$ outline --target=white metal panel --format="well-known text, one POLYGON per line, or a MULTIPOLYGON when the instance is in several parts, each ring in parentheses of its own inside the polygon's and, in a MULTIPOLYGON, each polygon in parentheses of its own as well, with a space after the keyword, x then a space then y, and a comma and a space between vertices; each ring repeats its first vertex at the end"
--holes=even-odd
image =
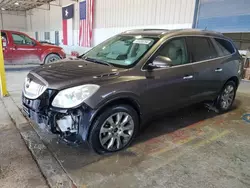
POLYGON ((194 6, 195 0, 125 0, 96 0, 95 17, 95 28, 101 28, 122 27, 151 25, 164 24, 179 24, 192 23, 193 19, 194 6))
MULTIPOLYGON (((106 39, 117 34, 122 32, 126 30, 137 29, 141 28, 141 26, 133 26, 129 27, 125 26, 127 27, 123 27, 105 28, 98 28, 94 29, 94 35, 93 40, 94 46, 100 43, 106 39)), ((143 27, 145 28, 151 28, 173 29, 189 28, 193 27, 192 26, 191 22, 190 24, 173 24, 149 25, 143 27)))
MULTIPOLYGON (((186 28, 190 28, 192 25, 194 10, 195 0, 95 0, 94 13, 94 32, 93 41, 94 45, 98 44, 109 37, 110 37, 125 30, 139 28, 164 28, 169 29, 186 28)), ((41 41, 44 37, 44 31, 59 31, 59 39, 61 44, 62 34, 62 23, 61 6, 50 6, 50 10, 33 9, 31 15, 27 13, 27 30, 31 32, 39 31, 39 38, 41 41)), ((74 40, 74 46, 69 46, 65 48, 69 54, 71 50, 75 49, 78 44, 79 14, 79 7, 78 3, 75 3, 74 28, 73 36, 74 40)), ((61 0, 62 6, 68 5, 75 2, 69 0, 61 0)))
POLYGON ((2 14, 2 20, 3 22, 1 24, 1 28, 4 29, 14 30, 21 31, 25 31, 26 29, 26 19, 24 15, 5 14, 2 14))
POLYGON ((58 6, 51 6, 51 11, 47 11, 48 16, 49 14, 49 18, 48 22, 50 23, 49 29, 50 27, 50 30, 57 30, 62 27, 62 8, 58 6))

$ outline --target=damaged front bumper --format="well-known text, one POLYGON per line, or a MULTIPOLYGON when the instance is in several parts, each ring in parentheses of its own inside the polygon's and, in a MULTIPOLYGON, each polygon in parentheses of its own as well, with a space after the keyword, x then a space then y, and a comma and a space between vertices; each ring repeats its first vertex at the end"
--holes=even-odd
POLYGON ((22 95, 23 112, 25 115, 27 117, 37 124, 40 128, 48 130, 54 134, 58 134, 65 139, 66 138, 71 138, 73 134, 75 139, 86 141, 91 123, 92 115, 93 117, 94 112, 91 108, 84 104, 76 108, 67 109, 63 109, 55 108, 50 105, 52 101, 53 97, 56 93, 51 90, 46 90, 43 94, 36 99, 29 99, 22 95))

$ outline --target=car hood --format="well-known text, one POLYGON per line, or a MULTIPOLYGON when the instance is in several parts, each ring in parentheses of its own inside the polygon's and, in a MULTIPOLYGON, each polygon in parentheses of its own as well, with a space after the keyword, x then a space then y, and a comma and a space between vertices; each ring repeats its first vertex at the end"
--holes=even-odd
POLYGON ((48 49, 48 48, 59 49, 60 50, 64 48, 61 47, 56 45, 44 43, 40 43, 43 48, 48 49))
POLYGON ((119 74, 120 70, 112 66, 105 65, 86 61, 82 60, 66 60, 60 62, 42 66, 38 68, 31 71, 28 76, 35 80, 45 83, 50 89, 54 89, 59 90, 79 85, 89 83, 98 83, 103 81, 107 79, 112 79, 116 78, 119 74))

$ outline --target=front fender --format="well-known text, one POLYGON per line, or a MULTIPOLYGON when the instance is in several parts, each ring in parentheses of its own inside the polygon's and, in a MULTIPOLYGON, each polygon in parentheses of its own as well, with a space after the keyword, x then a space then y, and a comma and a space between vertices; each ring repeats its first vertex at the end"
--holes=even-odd
POLYGON ((51 54, 55 54, 59 55, 62 59, 66 57, 66 54, 60 49, 55 48, 51 47, 53 48, 49 48, 44 51, 43 52, 41 56, 41 61, 43 62, 45 59, 47 55, 51 54))
POLYGON ((106 108, 108 106, 114 104, 116 104, 116 101, 127 100, 131 101, 135 105, 136 105, 138 109, 140 109, 139 96, 138 96, 135 94, 128 92, 121 92, 109 96, 107 97, 103 100, 98 103, 96 103, 94 107, 90 107, 94 104, 87 104, 89 103, 85 102, 91 109, 89 109, 87 113, 85 115, 85 121, 84 121, 81 133, 82 138, 85 142, 87 140, 89 133, 90 130, 94 120, 102 110, 106 108))
POLYGON ((95 110, 99 109, 111 102, 120 99, 129 99, 135 101, 140 107, 140 97, 137 95, 131 92, 123 91, 118 91, 110 93, 101 95, 99 94, 92 96, 90 100, 85 101, 85 105, 86 104, 90 107, 95 110))

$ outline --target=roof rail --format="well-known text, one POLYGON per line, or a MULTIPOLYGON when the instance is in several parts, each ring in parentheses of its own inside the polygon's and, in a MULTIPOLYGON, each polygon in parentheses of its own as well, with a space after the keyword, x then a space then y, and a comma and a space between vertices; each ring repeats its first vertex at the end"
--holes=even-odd
POLYGON ((122 33, 127 33, 139 31, 170 31, 167 29, 159 29, 155 28, 157 29, 151 28, 147 28, 143 29, 134 29, 125 31, 122 33))
POLYGON ((202 30, 202 31, 216 34, 220 35, 224 35, 220 32, 215 31, 204 29, 202 30))
POLYGON ((170 31, 167 29, 160 29, 154 28, 156 29, 152 28, 147 28, 149 29, 145 28, 147 29, 143 29, 143 31, 149 31, 153 30, 158 31, 170 31))

